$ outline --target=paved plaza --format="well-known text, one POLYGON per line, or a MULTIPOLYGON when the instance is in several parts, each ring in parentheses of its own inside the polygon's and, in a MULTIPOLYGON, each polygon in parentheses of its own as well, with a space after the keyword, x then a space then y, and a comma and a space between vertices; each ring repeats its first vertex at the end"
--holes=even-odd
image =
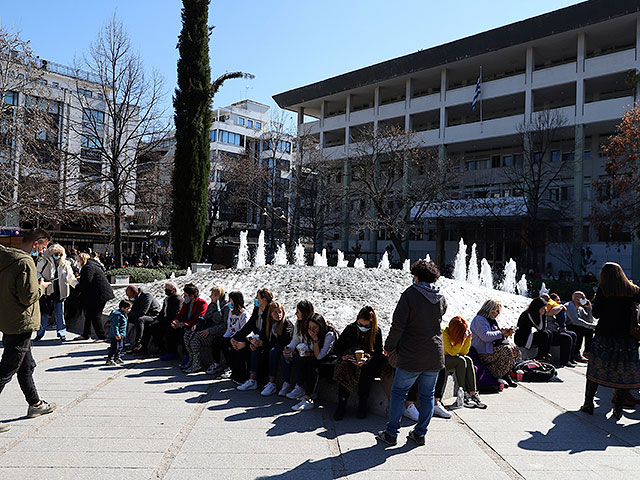
POLYGON ((128 479, 190 480, 195 479, 375 479, 379 478, 426 479, 563 479, 640 478, 640 412, 629 411, 617 425, 610 413, 611 390, 601 388, 599 405, 593 418, 577 412, 583 396, 585 366, 560 371, 564 383, 525 384, 499 395, 484 395, 488 410, 459 409, 451 420, 433 419, 424 448, 404 443, 411 424, 406 421, 400 433, 398 447, 384 448, 371 434, 384 426, 385 419, 373 415, 360 422, 351 413, 341 422, 332 421, 333 405, 306 412, 290 412, 291 401, 275 397, 263 398, 256 392, 237 392, 229 380, 212 381, 206 374, 184 375, 176 364, 152 359, 129 360, 124 368, 104 366, 106 343, 70 342, 60 346, 53 332, 47 332, 45 340, 33 348, 38 365, 35 377, 42 398, 59 404, 54 414, 26 420, 27 407, 15 379, 0 396, 0 416, 11 424, 12 430, 0 435, 0 479, 128 479))

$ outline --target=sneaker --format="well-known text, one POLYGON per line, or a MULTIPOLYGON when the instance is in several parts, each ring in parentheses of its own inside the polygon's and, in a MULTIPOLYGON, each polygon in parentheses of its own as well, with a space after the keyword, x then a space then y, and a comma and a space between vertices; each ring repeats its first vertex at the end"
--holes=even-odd
POLYGON ((305 392, 303 388, 297 385, 290 392, 286 394, 286 398, 292 399, 293 400, 297 400, 301 398, 304 394, 305 392))
POLYGON ((124 364, 124 360, 123 362, 122 358, 119 357, 114 360, 116 364, 120 365, 124 364))
POLYGON ((169 361, 177 359, 178 357, 176 353, 168 353, 163 355, 158 359, 161 361, 169 361))
POLYGON ((186 356, 184 360, 181 362, 180 367, 181 368, 185 369, 189 367, 190 363, 191 363, 190 360, 189 356, 186 356))
POLYGON ((439 400, 434 406, 433 414, 434 416, 446 419, 450 419, 452 415, 445 408, 439 400))
POLYGON ((109 366, 113 366, 117 364, 116 363, 115 361, 111 359, 107 359, 107 360, 105 364, 105 365, 109 366))
POLYGON ((407 418, 415 422, 418 422, 419 418, 419 411, 416 406, 412 403, 407 407, 405 407, 403 411, 403 415, 407 418))
POLYGON ((11 426, 8 424, 1 422, 0 423, 0 433, 6 432, 7 431, 11 429, 11 426))
POLYGON ((588 363, 588 359, 581 355, 577 355, 573 357, 573 361, 577 363, 588 363))
POLYGON ((425 444, 425 437, 424 435, 420 435, 413 430, 411 430, 407 436, 407 439, 413 440, 418 446, 424 446, 425 444))
POLYGON ((60 336, 59 339, 60 342, 62 343, 66 342, 66 336, 60 336))
POLYGON ((386 431, 387 430, 383 430, 378 432, 375 436, 377 439, 390 446, 395 446, 397 443, 397 438, 395 437, 390 436, 386 431))
POLYGON ((72 340, 74 341, 85 341, 90 340, 90 336, 79 335, 72 340))
POLYGON ((36 342, 41 341, 43 337, 43 335, 38 335, 31 341, 36 342))
POLYGON ((221 373, 220 377, 224 379, 230 379, 232 375, 232 371, 231 368, 227 368, 221 373))
POLYGON ((201 366, 192 364, 190 367, 184 370, 187 374, 200 372, 202 370, 201 366))
POLYGON ((43 400, 41 400, 38 405, 28 407, 27 418, 32 418, 53 412, 57 408, 57 404, 53 403, 49 403, 43 400))
POLYGON ((312 400, 309 400, 305 398, 303 398, 300 402, 295 405, 291 407, 291 410, 296 411, 301 411, 313 409, 315 406, 312 400))
POLYGON ((207 374, 212 375, 214 375, 219 372, 218 371, 222 369, 222 365, 218 363, 213 363, 206 371, 207 374))
POLYGON ((577 365, 577 363, 571 360, 569 360, 566 365, 571 368, 575 368, 577 365))
POLYGON ((471 400, 471 396, 467 393, 465 392, 464 396, 463 405, 466 408, 476 408, 476 404, 471 400))
POLYGON ((261 396, 268 396, 272 395, 277 392, 277 388, 276 384, 272 382, 268 382, 261 392, 261 396))
POLYGON ((291 390, 291 384, 288 382, 284 382, 279 392, 278 391, 278 396, 282 397, 286 397, 287 395, 291 390))
POLYGON ((237 387, 237 390, 241 391, 256 390, 258 387, 257 381, 253 379, 248 379, 247 381, 237 387))
POLYGON ((469 396, 471 402, 475 403, 475 408, 483 409, 487 409, 487 405, 482 402, 477 392, 469 396))

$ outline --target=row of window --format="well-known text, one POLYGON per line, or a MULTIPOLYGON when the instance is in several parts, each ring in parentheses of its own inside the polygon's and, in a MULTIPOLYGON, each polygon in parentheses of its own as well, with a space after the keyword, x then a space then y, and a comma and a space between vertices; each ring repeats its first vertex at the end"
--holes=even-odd
MULTIPOLYGON (((520 153, 509 155, 493 155, 489 158, 465 161, 465 170, 480 170, 494 168, 518 166, 522 166, 524 159, 524 155, 520 153)), ((575 157, 574 152, 566 152, 564 153, 559 150, 552 150, 549 158, 553 162, 561 162, 559 161, 569 162, 573 161, 575 157)), ((542 153, 534 153, 534 161, 539 162, 542 158, 542 153)), ((584 152, 584 160, 591 159, 591 151, 588 150, 584 152)))
POLYGON ((214 143, 218 141, 220 142, 238 146, 243 146, 243 137, 242 135, 224 130, 212 130, 210 133, 210 142, 214 143))
POLYGON ((254 120, 238 116, 236 120, 236 124, 241 126, 245 126, 248 128, 254 128, 258 130, 262 129, 262 123, 259 121, 254 121, 254 120))
POLYGON ((260 141, 257 142, 256 147, 257 150, 268 151, 272 150, 274 145, 278 151, 282 152, 291 153, 291 142, 279 140, 274 143, 269 140, 264 140, 261 145, 260 141))

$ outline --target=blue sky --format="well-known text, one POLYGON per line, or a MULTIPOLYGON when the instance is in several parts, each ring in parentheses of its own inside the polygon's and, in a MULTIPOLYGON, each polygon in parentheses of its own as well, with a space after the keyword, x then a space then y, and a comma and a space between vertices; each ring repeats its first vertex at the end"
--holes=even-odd
MULTIPOLYGON (((473 0, 434 1, 332 0, 317 1, 291 0, 214 0, 210 6, 209 23, 216 26, 210 46, 212 76, 239 69, 256 75, 254 80, 237 80, 226 83, 214 100, 215 106, 223 106, 246 97, 274 106, 272 95, 375 63, 430 47, 580 2, 573 0, 538 0, 534 2, 495 0, 480 2, 473 0)), ((148 69, 155 68, 165 77, 169 103, 176 83, 177 39, 181 25, 179 0, 58 0, 54 2, 36 0, 32 2, 4 2, 0 11, 0 22, 4 28, 20 31, 23 38, 30 40, 35 53, 42 58, 65 64, 72 64, 75 56, 82 55, 104 23, 115 11, 127 28, 134 46, 140 52, 148 69)))

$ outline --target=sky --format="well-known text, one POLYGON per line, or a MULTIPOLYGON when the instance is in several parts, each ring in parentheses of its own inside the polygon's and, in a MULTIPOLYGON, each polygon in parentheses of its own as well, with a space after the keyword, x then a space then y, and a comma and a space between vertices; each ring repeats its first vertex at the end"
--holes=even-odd
MULTIPOLYGON (((212 79, 227 71, 243 71, 256 75, 254 80, 233 80, 226 83, 214 99, 214 106, 222 107, 246 97, 274 107, 273 95, 379 62, 438 45, 580 2, 573 0, 538 0, 534 2, 507 0, 454 0, 447 2, 428 0, 326 0, 322 1, 296 0, 213 0, 210 5, 209 24, 215 26, 210 45, 212 79)), ((124 23, 135 49, 140 53, 147 69, 156 68, 165 79, 167 96, 164 100, 169 107, 176 84, 177 40, 181 26, 180 13, 182 2, 178 0, 33 0, 26 2, 0 0, 0 23, 3 28, 20 32, 23 39, 29 40, 36 55, 54 62, 71 65, 85 52, 107 20, 115 13, 124 23)))

